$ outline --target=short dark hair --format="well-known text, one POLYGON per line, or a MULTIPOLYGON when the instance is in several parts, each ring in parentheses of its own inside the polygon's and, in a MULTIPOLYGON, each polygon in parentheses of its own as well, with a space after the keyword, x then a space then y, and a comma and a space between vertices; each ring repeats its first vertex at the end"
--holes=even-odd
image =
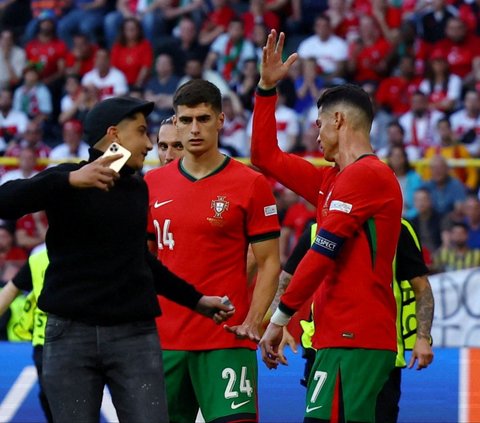
POLYGON ((362 112, 369 125, 372 123, 374 114, 372 104, 369 95, 359 86, 351 84, 342 84, 325 90, 317 102, 317 108, 323 107, 324 110, 340 103, 345 103, 357 109, 362 112))
POLYGON ((200 79, 192 79, 178 88, 174 95, 173 104, 175 111, 177 110, 178 106, 182 105, 190 107, 194 107, 200 104, 205 103, 209 105, 217 112, 222 112, 222 99, 220 89, 212 83, 208 81, 200 79))

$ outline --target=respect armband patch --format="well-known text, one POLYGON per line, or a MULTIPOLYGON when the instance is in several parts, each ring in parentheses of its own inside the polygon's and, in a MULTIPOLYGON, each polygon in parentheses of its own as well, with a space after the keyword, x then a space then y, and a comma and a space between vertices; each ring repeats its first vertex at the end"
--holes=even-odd
POLYGON ((313 244, 311 248, 315 251, 330 258, 335 259, 339 252, 345 240, 344 238, 339 237, 332 233, 322 228, 317 235, 313 244))

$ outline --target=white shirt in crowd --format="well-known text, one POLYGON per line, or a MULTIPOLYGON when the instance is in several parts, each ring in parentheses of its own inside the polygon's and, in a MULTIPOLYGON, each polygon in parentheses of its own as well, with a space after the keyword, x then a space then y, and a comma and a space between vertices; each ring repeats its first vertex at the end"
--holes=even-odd
POLYGON ((108 73, 105 77, 101 77, 97 69, 93 69, 85 74, 82 79, 82 85, 84 86, 93 85, 99 89, 100 95, 100 100, 104 100, 113 97, 127 94, 128 90, 128 84, 124 73, 113 67, 111 67, 108 73))

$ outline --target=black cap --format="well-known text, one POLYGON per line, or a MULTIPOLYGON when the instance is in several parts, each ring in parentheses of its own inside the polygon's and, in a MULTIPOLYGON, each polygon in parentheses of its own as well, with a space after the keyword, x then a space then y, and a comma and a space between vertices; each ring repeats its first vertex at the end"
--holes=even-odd
POLYGON ((85 119, 84 125, 85 141, 91 146, 95 145, 98 141, 106 135, 107 129, 111 126, 116 125, 125 118, 133 115, 139 112, 147 116, 153 111, 154 103, 127 96, 113 97, 102 101, 96 104, 88 113, 85 119))

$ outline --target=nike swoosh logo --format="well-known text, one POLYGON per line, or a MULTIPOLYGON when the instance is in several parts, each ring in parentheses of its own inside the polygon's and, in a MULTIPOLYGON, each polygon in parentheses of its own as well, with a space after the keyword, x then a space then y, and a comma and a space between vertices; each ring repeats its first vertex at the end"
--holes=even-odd
POLYGON ((168 201, 164 201, 159 203, 156 201, 155 200, 154 208, 158 208, 169 203, 173 201, 174 200, 166 200, 168 201))
POLYGON ((323 407, 323 405, 319 405, 321 406, 317 406, 313 407, 307 406, 306 411, 306 413, 309 413, 315 410, 319 409, 323 407))
POLYGON ((233 409, 234 410, 239 408, 245 405, 251 401, 252 400, 248 400, 237 404, 233 401, 231 404, 231 409, 233 409))

